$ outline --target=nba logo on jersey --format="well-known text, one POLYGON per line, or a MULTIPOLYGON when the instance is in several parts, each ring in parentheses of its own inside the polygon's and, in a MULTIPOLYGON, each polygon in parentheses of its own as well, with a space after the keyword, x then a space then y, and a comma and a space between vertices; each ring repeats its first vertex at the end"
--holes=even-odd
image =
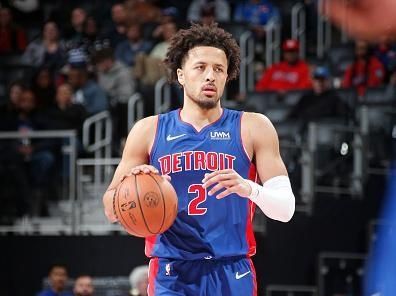
POLYGON ((170 269, 171 271, 170 263, 167 263, 165 267, 165 271, 166 271, 165 275, 170 276, 170 269))

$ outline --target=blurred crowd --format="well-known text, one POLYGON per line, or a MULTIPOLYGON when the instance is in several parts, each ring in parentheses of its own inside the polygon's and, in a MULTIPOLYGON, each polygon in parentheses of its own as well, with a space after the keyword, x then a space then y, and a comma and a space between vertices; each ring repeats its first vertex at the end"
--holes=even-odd
POLYGON ((148 288, 148 265, 137 266, 133 268, 128 277, 129 289, 124 289, 127 291, 121 291, 118 288, 117 292, 107 291, 106 290, 111 290, 111 287, 104 287, 98 283, 95 288, 95 280, 91 275, 83 273, 78 275, 74 280, 70 279, 68 275, 68 271, 66 266, 62 264, 54 264, 50 269, 47 277, 44 281, 42 290, 35 295, 40 296, 94 296, 97 289, 98 290, 104 290, 100 294, 113 295, 136 296, 148 296, 147 286, 148 288), (125 292, 125 294, 120 294, 121 292, 125 292))
MULTIPOLYGON (((187 27, 191 21, 209 24, 217 22, 226 29, 239 28, 252 32, 255 40, 255 92, 276 92, 280 99, 291 90, 307 90, 288 113, 288 119, 302 120, 303 124, 313 119, 329 116, 347 117, 351 112, 350 107, 334 93, 334 88, 354 88, 357 92, 359 101, 363 98, 367 88, 387 85, 387 96, 394 99, 396 82, 396 47, 393 41, 385 38, 378 44, 369 44, 361 39, 344 46, 342 55, 333 62, 334 55, 330 54, 318 61, 313 50, 316 44, 315 37, 306 38, 307 58, 301 58, 299 41, 290 38, 290 7, 296 2, 289 0, 276 1, 264 0, 219 0, 167 1, 149 0, 101 1, 28 1, 0 2, 0 64, 3 70, 0 76, 0 131, 17 131, 21 133, 28 131, 75 129, 81 138, 83 121, 90 116, 106 110, 111 113, 113 124, 113 156, 120 156, 123 141, 127 134, 127 101, 135 92, 142 93, 145 115, 152 115, 154 111, 154 84, 166 74, 161 65, 172 37, 179 29, 187 27), (279 62, 268 66, 263 48, 266 41, 266 28, 270 22, 282 23, 282 58, 279 62)), ((9 214, 13 216, 29 215, 48 216, 47 201, 49 196, 55 196, 50 187, 57 175, 67 174, 56 169, 61 161, 61 140, 27 139, 0 141, 0 174, 3 181, 13 189, 1 194, 13 201, 9 214)), ((305 0, 304 4, 307 14, 309 36, 314 36, 316 13, 315 1, 305 0)), ((240 93, 236 84, 230 83, 227 95, 228 100, 244 105, 248 98, 247 93, 240 93)), ((178 86, 172 86, 172 108, 181 107, 182 93, 178 86)), ((78 151, 80 157, 87 154, 80 142, 78 151)))

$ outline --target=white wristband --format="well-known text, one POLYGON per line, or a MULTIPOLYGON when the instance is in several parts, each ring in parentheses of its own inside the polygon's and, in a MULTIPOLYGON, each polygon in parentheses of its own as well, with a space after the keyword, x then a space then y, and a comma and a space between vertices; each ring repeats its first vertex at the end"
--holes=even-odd
POLYGON ((270 218, 284 222, 289 221, 293 216, 295 209, 295 198, 291 186, 289 178, 286 176, 276 176, 265 182, 262 186, 254 182, 247 180, 252 190, 248 198, 252 201, 270 218))

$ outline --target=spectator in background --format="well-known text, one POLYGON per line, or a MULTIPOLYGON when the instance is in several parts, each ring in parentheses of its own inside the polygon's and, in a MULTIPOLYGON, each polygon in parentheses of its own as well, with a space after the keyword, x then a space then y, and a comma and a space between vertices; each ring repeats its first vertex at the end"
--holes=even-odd
POLYGON ((178 29, 177 28, 176 23, 172 22, 167 22, 169 23, 161 24, 159 27, 162 34, 162 37, 163 41, 155 45, 153 49, 152 49, 150 53, 150 57, 155 58, 162 60, 165 59, 167 50, 170 44, 170 42, 171 38, 175 35, 178 29))
POLYGON ((389 37, 383 36, 380 41, 374 48, 374 54, 382 64, 386 72, 385 81, 385 82, 389 82, 390 77, 392 74, 396 66, 396 44, 392 42, 392 41, 389 37))
POLYGON ((288 115, 288 119, 297 120, 301 123, 304 130, 309 122, 324 118, 335 117, 344 118, 346 119, 348 115, 348 107, 331 87, 331 83, 329 70, 325 67, 319 65, 314 71, 312 76, 312 90, 303 95, 298 102, 292 109, 288 115))
POLYGON ((48 277, 50 286, 50 288, 42 291, 37 294, 37 296, 72 296, 74 295, 70 292, 65 290, 66 285, 68 278, 67 270, 65 266, 64 265, 60 265, 56 264, 58 265, 53 265, 50 270, 48 277))
MULTIPOLYGON (((23 91, 25 87, 22 81, 15 81, 10 84, 9 88, 9 92, 8 99, 5 103, 5 104, 0 105, 0 119, 2 123, 7 118, 9 114, 14 113, 23 91)), ((2 126, 4 127, 4 123, 2 126)))
POLYGON ((85 24, 87 17, 87 13, 84 9, 80 7, 77 7, 72 10, 70 17, 70 27, 66 29, 65 36, 66 39, 73 44, 79 44, 83 39, 84 24, 85 24))
POLYGON ((257 39, 262 39, 265 34, 265 27, 271 19, 279 20, 280 15, 278 10, 270 1, 266 0, 246 0, 237 5, 235 9, 234 16, 235 21, 248 23, 252 30, 256 35, 257 39))
POLYGON ((129 26, 126 33, 127 40, 125 40, 118 44, 115 50, 115 55, 116 59, 120 61, 126 65, 133 67, 135 64, 135 59, 138 53, 147 53, 152 49, 152 44, 142 38, 141 24, 135 23, 129 26))
POLYGON ((51 128, 58 129, 73 129, 78 131, 79 135, 81 135, 82 125, 87 116, 87 113, 83 105, 77 103, 73 103, 73 92, 72 88, 69 84, 65 83, 58 86, 56 92, 56 104, 46 112, 49 122, 51 122, 51 128))
POLYGON ((66 58, 66 53, 64 45, 62 41, 60 40, 58 27, 56 23, 52 21, 49 21, 44 24, 42 34, 42 38, 35 40, 29 44, 23 56, 24 61, 32 65, 37 67, 44 66, 48 68, 53 72, 57 71, 65 64, 66 58))
POLYGON ((271 90, 283 93, 289 90, 302 89, 306 89, 311 87, 311 83, 308 64, 299 58, 299 44, 297 40, 289 39, 284 41, 282 46, 284 61, 273 65, 264 72, 260 80, 256 84, 256 91, 260 91, 271 90))
POLYGON ((49 69, 45 67, 41 67, 43 68, 39 68, 36 74, 33 79, 32 88, 36 98, 37 107, 43 109, 53 106, 55 101, 55 85, 53 76, 49 69))
POLYGON ((195 22, 201 21, 202 13, 209 10, 213 10, 214 19, 218 22, 226 22, 230 20, 230 6, 227 1, 223 0, 195 0, 191 2, 188 11, 187 20, 195 22))
POLYGON ((147 290, 148 284, 148 267, 147 265, 143 265, 141 266, 135 267, 132 271, 129 276, 130 285, 131 285, 130 295, 133 296, 147 296, 148 294, 147 290))
POLYGON ((379 60, 375 56, 370 53, 368 43, 359 39, 355 44, 355 54, 354 61, 347 69, 344 75, 342 86, 345 88, 353 87, 357 89, 359 95, 363 96, 368 86, 369 87, 374 87, 382 85, 385 78, 385 71, 383 66, 379 60))
POLYGON ((390 75, 389 83, 386 88, 384 96, 384 101, 392 101, 396 102, 396 67, 390 75))
POLYGON ((73 89, 73 102, 81 104, 85 107, 89 115, 92 115, 108 109, 108 100, 104 91, 94 80, 90 78, 88 71, 87 56, 81 49, 76 49, 69 52, 68 69, 66 69, 67 73, 67 80, 73 89))
POLYGON ((129 23, 128 21, 127 14, 124 4, 118 3, 113 5, 111 9, 111 13, 112 23, 109 25, 103 27, 106 29, 103 33, 104 38, 109 39, 112 47, 115 48, 120 42, 125 40, 125 36, 127 28, 129 23))
POLYGON ((26 35, 24 30, 13 23, 12 14, 11 10, 3 6, 0 10, 0 55, 11 54, 17 54, 22 53, 25 49, 27 44, 27 40, 26 35))
POLYGON ((94 53, 95 47, 99 44, 103 43, 101 38, 99 35, 99 31, 98 24, 96 20, 93 16, 88 16, 84 24, 83 29, 83 35, 82 46, 85 52, 90 56, 94 53))
POLYGON ((98 83, 105 91, 109 99, 113 125, 113 136, 114 150, 119 152, 121 140, 128 134, 127 126, 127 106, 128 100, 135 91, 136 85, 135 81, 132 75, 131 69, 120 62, 115 60, 112 48, 106 48, 95 52, 94 59, 98 73, 98 83))
POLYGON ((75 281, 73 290, 74 296, 93 296, 94 294, 94 288, 93 284, 92 277, 88 275, 81 275, 77 277, 75 281))
POLYGON ((136 22, 143 24, 153 22, 159 22, 161 17, 161 12, 160 8, 153 4, 153 1, 143 0, 126 0, 124 3, 127 12, 127 16, 128 20, 136 22))

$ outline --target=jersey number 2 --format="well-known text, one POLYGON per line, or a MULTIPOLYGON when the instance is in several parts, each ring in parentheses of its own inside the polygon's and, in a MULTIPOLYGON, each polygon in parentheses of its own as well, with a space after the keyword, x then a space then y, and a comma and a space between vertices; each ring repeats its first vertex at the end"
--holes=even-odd
POLYGON ((191 215, 203 215, 207 212, 207 208, 203 207, 199 207, 200 204, 204 202, 207 198, 207 196, 206 189, 202 187, 202 184, 193 184, 188 187, 188 193, 192 194, 196 194, 196 196, 189 202, 188 209, 188 214, 191 215))

